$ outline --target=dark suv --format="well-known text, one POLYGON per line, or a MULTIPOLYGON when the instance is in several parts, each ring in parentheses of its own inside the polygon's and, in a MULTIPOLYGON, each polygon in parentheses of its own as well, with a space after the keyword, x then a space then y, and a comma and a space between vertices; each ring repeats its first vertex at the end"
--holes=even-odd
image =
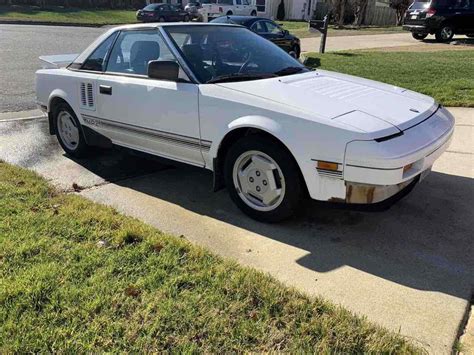
POLYGON ((437 42, 445 42, 450 41, 455 34, 465 34, 470 37, 474 37, 474 0, 430 0, 426 1, 415 1, 409 8, 406 13, 403 28, 412 32, 413 37, 418 40, 422 40, 426 38, 428 34, 435 34, 437 42))

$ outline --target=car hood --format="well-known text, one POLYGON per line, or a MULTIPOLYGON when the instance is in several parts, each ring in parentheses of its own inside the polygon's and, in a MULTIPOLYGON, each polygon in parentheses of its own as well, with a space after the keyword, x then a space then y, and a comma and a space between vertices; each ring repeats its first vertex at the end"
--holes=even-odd
POLYGON ((438 107, 433 98, 394 86, 352 76, 328 71, 319 70, 311 72, 275 78, 251 81, 222 83, 218 84, 227 88, 240 91, 304 111, 313 115, 315 119, 324 120, 333 120, 354 127, 363 132, 386 131, 387 134, 392 134, 406 129, 421 122, 435 112, 438 107))

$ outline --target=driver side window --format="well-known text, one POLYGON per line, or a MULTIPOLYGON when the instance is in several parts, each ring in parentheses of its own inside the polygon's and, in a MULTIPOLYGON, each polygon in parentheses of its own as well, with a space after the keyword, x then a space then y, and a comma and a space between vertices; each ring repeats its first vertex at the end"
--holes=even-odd
MULTIPOLYGON (((114 73, 121 73, 133 75, 141 75, 146 76, 148 73, 148 63, 155 60, 164 61, 177 61, 175 57, 171 52, 169 48, 156 30, 150 30, 138 31, 134 30, 132 31, 125 31, 121 32, 111 52, 106 71, 114 73)), ((189 81, 186 75, 180 68, 180 73, 179 77, 184 80, 189 81)))

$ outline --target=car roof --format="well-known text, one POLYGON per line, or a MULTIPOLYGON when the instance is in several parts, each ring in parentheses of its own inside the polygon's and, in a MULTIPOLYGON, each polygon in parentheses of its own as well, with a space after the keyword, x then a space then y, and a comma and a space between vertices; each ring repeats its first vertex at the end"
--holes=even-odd
POLYGON ((112 28, 109 32, 111 33, 115 31, 122 30, 134 29, 151 28, 156 28, 166 26, 166 27, 171 26, 175 27, 198 26, 226 26, 241 27, 237 24, 227 23, 214 23, 192 22, 163 22, 161 23, 150 23, 130 24, 117 26, 112 28))
POLYGON ((245 25, 247 26, 252 24, 257 21, 261 20, 272 21, 267 18, 262 17, 250 16, 229 15, 225 16, 222 16, 215 19, 210 22, 211 23, 225 23, 227 22, 219 22, 219 20, 221 21, 225 18, 230 21, 234 22, 236 24, 245 25))

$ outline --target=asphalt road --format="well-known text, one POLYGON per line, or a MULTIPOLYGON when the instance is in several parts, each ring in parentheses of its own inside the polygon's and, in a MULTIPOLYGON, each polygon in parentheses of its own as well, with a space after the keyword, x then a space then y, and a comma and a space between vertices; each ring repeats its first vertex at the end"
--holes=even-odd
POLYGON ((310 202, 300 216, 285 223, 273 225, 258 223, 243 215, 230 200, 226 191, 213 192, 211 172, 191 167, 175 167, 114 150, 98 151, 89 159, 74 160, 64 154, 55 137, 48 134, 46 119, 7 121, 0 116, 0 159, 34 170, 44 176, 60 189, 72 192, 74 183, 82 188, 81 195, 98 202, 113 206, 122 212, 140 219, 166 232, 179 235, 218 254, 269 273, 287 284, 313 295, 320 295, 412 339, 434 354, 449 354, 469 302, 474 284, 474 247, 472 230, 474 190, 473 144, 474 140, 474 115, 472 109, 452 109, 457 121, 455 135, 450 148, 436 163, 433 172, 407 196, 388 211, 375 213, 333 209, 310 202))
POLYGON ((26 110, 35 108, 34 77, 34 72, 40 68, 39 55, 81 53, 104 29, 96 28, 45 26, 9 25, 0 25, 0 112, 26 110))

